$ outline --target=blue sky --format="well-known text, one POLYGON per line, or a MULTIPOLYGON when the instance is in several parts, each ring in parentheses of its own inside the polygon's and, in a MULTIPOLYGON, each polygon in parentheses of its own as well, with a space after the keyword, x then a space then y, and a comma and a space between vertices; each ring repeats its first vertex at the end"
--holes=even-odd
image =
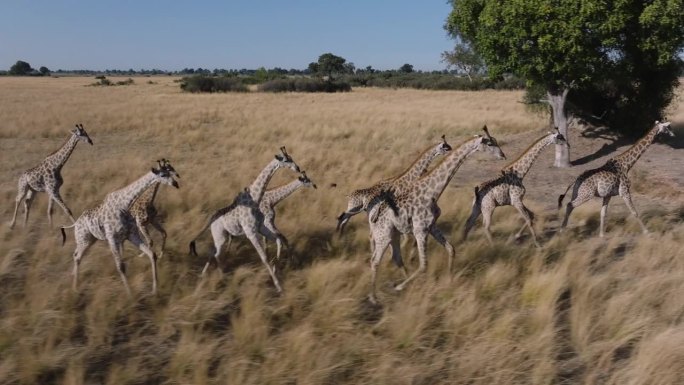
POLYGON ((34 68, 45 66, 51 69, 151 69, 178 70, 184 68, 239 68, 275 67, 304 69, 322 53, 330 52, 343 57, 360 67, 370 65, 378 69, 395 69, 407 62, 422 70, 444 69, 439 53, 452 48, 453 44, 442 27, 451 7, 446 0, 418 1, 399 0, 395 1, 350 0, 344 1, 282 0, 229 1, 89 0, 11 0, 3 3, 0 12, 0 69, 7 69, 18 60, 28 61, 34 68))

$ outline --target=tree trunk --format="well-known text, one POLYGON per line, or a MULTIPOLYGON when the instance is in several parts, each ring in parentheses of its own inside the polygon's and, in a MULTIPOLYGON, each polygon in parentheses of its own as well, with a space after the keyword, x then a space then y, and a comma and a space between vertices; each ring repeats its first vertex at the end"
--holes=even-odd
MULTIPOLYGON (((566 99, 569 89, 565 88, 560 93, 549 91, 547 91, 547 95, 548 101, 551 106, 553 119, 554 124, 567 141, 569 139, 567 130, 568 128, 568 120, 565 111, 565 105, 566 99)), ((554 167, 570 167, 571 165, 569 159, 570 156, 568 147, 564 145, 555 145, 555 156, 554 167)))

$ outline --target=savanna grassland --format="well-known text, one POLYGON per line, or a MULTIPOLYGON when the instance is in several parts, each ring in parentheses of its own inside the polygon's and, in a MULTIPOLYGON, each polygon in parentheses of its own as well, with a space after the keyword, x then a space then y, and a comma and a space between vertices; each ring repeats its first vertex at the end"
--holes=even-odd
MULTIPOLYGON (((402 273, 384 260, 379 273, 379 306, 369 305, 368 231, 365 215, 356 216, 341 236, 335 233, 336 218, 346 207, 345 194, 401 172, 419 153, 444 135, 455 146, 487 124, 511 160, 546 130, 547 117, 526 111, 519 91, 450 92, 363 89, 341 94, 183 94, 171 77, 137 78, 132 86, 86 87, 93 78, 70 78, 0 78, 0 216, 0 384, 671 384, 684 383, 684 228, 683 167, 684 105, 679 99, 667 112, 679 137, 657 141, 632 170, 635 203, 652 233, 644 237, 618 197, 611 202, 606 239, 597 238, 599 201, 589 203, 572 213, 569 231, 557 236, 556 198, 581 171, 599 165, 629 144, 600 132, 571 129, 571 156, 581 163, 568 170, 551 169, 552 149, 546 150, 525 180, 528 204, 536 213, 542 248, 537 250, 527 238, 518 243, 510 238, 521 222, 513 208, 499 208, 494 216, 495 246, 489 246, 479 225, 467 242, 460 242, 461 229, 469 213, 473 186, 494 174, 507 163, 478 154, 466 161, 439 202, 443 213, 438 223, 457 249, 453 272, 446 272, 446 252, 433 241, 428 244, 428 272, 398 294, 391 289, 402 273), (142 176, 161 157, 169 158, 181 176, 179 191, 162 185, 157 201, 170 239, 159 265, 160 293, 152 297, 149 261, 128 243, 124 251, 134 298, 127 298, 106 244, 96 243, 82 262, 79 291, 71 290, 73 236, 70 230, 64 247, 57 226, 70 220, 56 207, 53 228, 47 226, 45 193, 36 197, 27 226, 9 230, 18 176, 60 146, 75 123, 83 123, 95 145, 79 144, 63 170, 62 195, 76 216, 114 190, 142 176), (201 281, 199 274, 212 248, 208 232, 198 242, 201 259, 189 256, 187 245, 214 210, 224 206, 257 175, 283 145, 319 187, 296 192, 278 207, 277 225, 292 243, 288 258, 278 263, 284 294, 278 295, 252 247, 241 238, 222 257, 222 265, 201 281)), ((279 170, 270 185, 280 185, 297 177, 291 170, 279 170)), ((402 250, 411 270, 417 267, 410 242, 402 250)))

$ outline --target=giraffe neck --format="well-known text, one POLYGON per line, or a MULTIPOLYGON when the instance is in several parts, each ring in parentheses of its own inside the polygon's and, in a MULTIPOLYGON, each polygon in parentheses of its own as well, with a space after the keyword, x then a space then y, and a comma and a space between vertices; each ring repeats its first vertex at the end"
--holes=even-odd
POLYGON ((262 199, 265 189, 265 188, 275 172, 280 166, 279 160, 274 159, 262 170, 253 183, 249 186, 249 192, 254 202, 258 202, 262 199))
POLYGON ((109 204, 112 205, 121 210, 127 210, 136 199, 140 197, 146 189, 147 190, 153 184, 159 183, 158 177, 153 172, 149 172, 129 185, 119 190, 117 190, 109 194, 107 198, 109 204))
POLYGON ((656 126, 630 148, 621 154, 612 159, 613 161, 619 165, 620 169, 624 172, 628 172, 645 151, 653 142, 658 132, 658 127, 656 126))
POLYGON ((480 136, 467 141, 451 152, 437 167, 421 178, 416 182, 425 186, 424 193, 435 201, 438 200, 446 187, 466 158, 477 150, 481 142, 480 136))
POLYGON ((263 198, 268 200, 271 206, 274 206, 281 201, 290 195, 303 185, 303 181, 297 179, 287 184, 273 189, 267 190, 263 198))
POLYGON ((554 142, 555 134, 550 134, 542 137, 535 142, 517 159, 507 166, 502 169, 502 172, 507 173, 515 173, 521 180, 526 175, 537 158, 543 149, 554 142))
POLYGON ((51 164, 55 168, 60 168, 66 163, 77 144, 79 140, 77 135, 72 134, 62 146, 62 147, 46 158, 46 161, 51 164))
POLYGON ((424 174, 428 167, 435 158, 440 155, 439 149, 442 145, 442 142, 436 146, 433 146, 427 149, 415 160, 413 164, 402 173, 399 177, 395 178, 395 181, 400 182, 409 182, 417 179, 424 174))
POLYGON ((161 184, 157 183, 152 186, 147 188, 140 196, 136 201, 136 205, 139 204, 146 207, 152 203, 156 197, 160 185, 161 184))

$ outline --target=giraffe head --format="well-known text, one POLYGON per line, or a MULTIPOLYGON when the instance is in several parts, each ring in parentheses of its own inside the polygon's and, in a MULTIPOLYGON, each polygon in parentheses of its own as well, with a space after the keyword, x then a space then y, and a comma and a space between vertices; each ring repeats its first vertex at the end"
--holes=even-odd
POLYGON ((667 134, 673 138, 674 134, 671 129, 671 123, 669 122, 663 122, 655 121, 655 124, 657 128, 657 134, 667 134))
POLYGON ((157 160, 158 165, 160 170, 164 169, 165 170, 174 178, 176 178, 180 179, 180 176, 173 167, 170 163, 170 160, 163 158, 161 160, 157 160))
POLYGON ((447 142, 445 138, 445 135, 442 135, 441 140, 442 138, 442 142, 441 142, 437 145, 436 150, 437 155, 444 155, 452 150, 452 148, 447 142))
POLYGON ((505 155, 498 144, 498 141, 492 136, 490 134, 486 125, 482 127, 485 134, 484 136, 477 135, 481 139, 479 144, 478 150, 492 154, 495 158, 500 159, 506 159, 505 155))
POLYGON ((275 159, 279 162, 278 167, 289 168, 296 172, 300 173, 300 168, 294 161, 290 155, 287 152, 283 145, 280 149, 280 154, 275 155, 275 159))
POLYGON ((173 172, 168 170, 173 169, 167 159, 165 167, 160 164, 160 166, 158 169, 153 167, 151 171, 155 176, 159 183, 167 184, 176 188, 180 188, 178 182, 173 178, 173 174, 175 174, 175 169, 173 172))
POLYGON ((312 182, 310 178, 307 176, 305 171, 301 171, 301 176, 298 178, 299 180, 302 184, 302 186, 307 187, 313 187, 314 189, 318 189, 317 188, 316 184, 312 182))
POLYGON ((75 129, 71 131, 73 135, 77 137, 79 140, 83 140, 91 145, 93 145, 92 141, 85 130, 82 124, 77 124, 75 125, 75 129))

